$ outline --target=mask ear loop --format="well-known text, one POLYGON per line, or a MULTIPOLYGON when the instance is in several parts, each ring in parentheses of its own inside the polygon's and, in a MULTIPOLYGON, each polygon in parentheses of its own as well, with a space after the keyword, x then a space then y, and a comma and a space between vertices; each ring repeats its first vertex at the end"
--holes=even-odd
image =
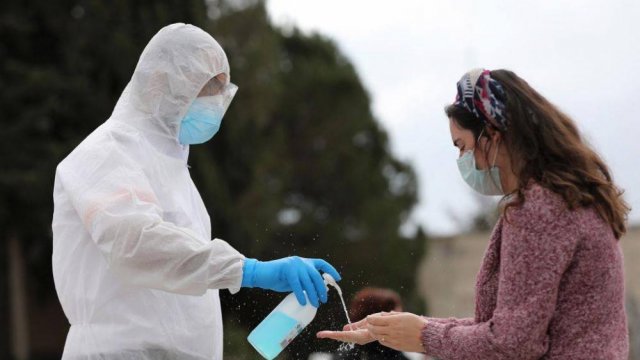
MULTIPOLYGON (((496 149, 492 163, 491 168, 489 168, 489 174, 491 174, 491 169, 495 167, 495 163, 496 161, 500 143, 499 141, 496 149)), ((501 188, 501 183, 500 186, 496 183, 496 180, 493 176, 490 175, 491 180, 496 187, 501 188)), ((501 181, 501 179, 498 179, 497 181, 501 181)))
MULTIPOLYGON (((495 167, 495 163, 496 161, 499 148, 499 144, 498 142, 498 146, 496 149, 492 163, 491 167, 495 167)), ((481 132, 476 141, 476 144, 479 144, 480 139, 484 131, 484 127, 481 132)))
POLYGON ((475 151, 476 147, 479 145, 480 139, 481 138, 484 131, 484 127, 481 131, 481 132, 476 140, 473 150, 472 148, 471 151, 475 151))
POLYGON ((492 163, 492 167, 495 167, 495 164, 497 157, 500 143, 498 141, 498 145, 496 149, 492 163))
MULTIPOLYGON (((499 147, 499 143, 498 142, 498 147, 495 152, 491 167, 488 169, 489 173, 494 166, 495 168, 495 160, 496 162, 499 147)), ((476 144, 479 144, 480 139, 485 129, 483 128, 481 132, 476 141, 476 144)), ((493 177, 494 176, 488 176, 492 179, 491 180, 496 187, 498 187, 498 185, 493 177)))

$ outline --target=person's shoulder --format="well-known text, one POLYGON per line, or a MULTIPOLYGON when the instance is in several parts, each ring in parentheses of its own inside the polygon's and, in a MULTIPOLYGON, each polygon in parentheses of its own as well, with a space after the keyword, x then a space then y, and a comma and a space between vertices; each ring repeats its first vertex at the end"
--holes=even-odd
POLYGON ((79 144, 60 162, 56 168, 56 174, 69 178, 87 177, 92 175, 96 170, 109 163, 109 158, 115 155, 121 157, 126 155, 126 151, 121 151, 119 143, 120 141, 114 137, 114 133, 106 123, 97 128, 91 133, 79 144))
POLYGON ((561 195, 546 187, 538 183, 530 182, 527 187, 522 191, 523 199, 521 203, 513 206, 507 207, 504 214, 506 222, 504 224, 503 231, 521 233, 522 231, 530 233, 536 234, 537 243, 543 243, 546 241, 556 241, 543 234, 553 233, 557 234, 579 234, 581 231, 576 222, 576 212, 571 210, 566 202, 561 195))
POLYGON ((100 149, 108 146, 105 135, 106 135, 101 125, 84 138, 59 164, 58 167, 62 167, 69 166, 83 157, 87 154, 94 153, 101 153, 100 149))
POLYGON ((548 188, 543 186, 536 182, 530 182, 523 192, 524 196, 524 202, 525 206, 541 207, 546 207, 559 210, 566 209, 566 203, 561 195, 548 188))
POLYGON ((546 187, 534 181, 528 183, 522 194, 522 201, 520 205, 513 206, 508 209, 508 215, 510 219, 529 221, 534 218, 544 218, 551 219, 560 217, 568 213, 568 209, 567 204, 564 200, 561 195, 546 187))

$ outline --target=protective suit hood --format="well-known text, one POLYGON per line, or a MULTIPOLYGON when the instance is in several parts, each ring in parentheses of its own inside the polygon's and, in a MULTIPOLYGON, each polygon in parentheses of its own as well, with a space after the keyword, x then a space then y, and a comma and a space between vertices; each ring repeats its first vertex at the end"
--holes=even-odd
POLYGON ((117 121, 123 121, 135 127, 147 135, 151 135, 179 145, 177 139, 181 121, 192 102, 206 83, 215 76, 222 73, 226 74, 226 82, 230 82, 230 68, 225 52, 214 38, 198 27, 181 23, 175 23, 162 28, 150 41, 141 55, 131 80, 118 101, 111 118, 117 121))

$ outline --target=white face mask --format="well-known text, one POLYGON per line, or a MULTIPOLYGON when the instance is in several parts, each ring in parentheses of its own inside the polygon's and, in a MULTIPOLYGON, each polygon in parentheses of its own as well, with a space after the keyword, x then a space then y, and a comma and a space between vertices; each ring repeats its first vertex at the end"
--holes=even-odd
MULTIPOLYGON (((490 169, 486 170, 477 169, 474 154, 474 149, 468 150, 457 160, 457 164, 462 177, 469 186, 481 194, 486 195, 503 195, 504 193, 501 185, 499 169, 495 167, 495 163, 497 156, 497 149, 490 169)), ((477 143, 479 143, 479 136, 477 143)))

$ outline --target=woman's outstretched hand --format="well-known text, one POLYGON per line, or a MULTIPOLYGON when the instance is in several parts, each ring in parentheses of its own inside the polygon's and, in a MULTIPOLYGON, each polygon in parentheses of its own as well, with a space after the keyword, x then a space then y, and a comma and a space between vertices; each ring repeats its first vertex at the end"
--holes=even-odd
POLYGON ((363 345, 377 340, 381 344, 399 351, 416 352, 425 352, 421 339, 421 335, 423 328, 427 325, 427 321, 422 317, 411 313, 401 312, 397 312, 385 313, 381 313, 370 315, 366 318, 356 323, 345 325, 342 331, 322 331, 317 334, 317 338, 324 338, 363 345))
POLYGON ((370 335, 377 340, 383 345, 400 351, 411 352, 425 352, 421 337, 422 331, 427 324, 427 320, 420 316, 411 313, 403 312, 394 312, 390 313, 381 313, 370 315, 366 318, 367 326, 370 335))
POLYGON ((317 337, 320 338, 331 339, 344 342, 355 343, 359 345, 363 345, 375 341, 375 338, 372 337, 366 327, 367 325, 366 319, 364 319, 355 323, 348 324, 343 327, 343 331, 321 331, 317 333, 317 337))

